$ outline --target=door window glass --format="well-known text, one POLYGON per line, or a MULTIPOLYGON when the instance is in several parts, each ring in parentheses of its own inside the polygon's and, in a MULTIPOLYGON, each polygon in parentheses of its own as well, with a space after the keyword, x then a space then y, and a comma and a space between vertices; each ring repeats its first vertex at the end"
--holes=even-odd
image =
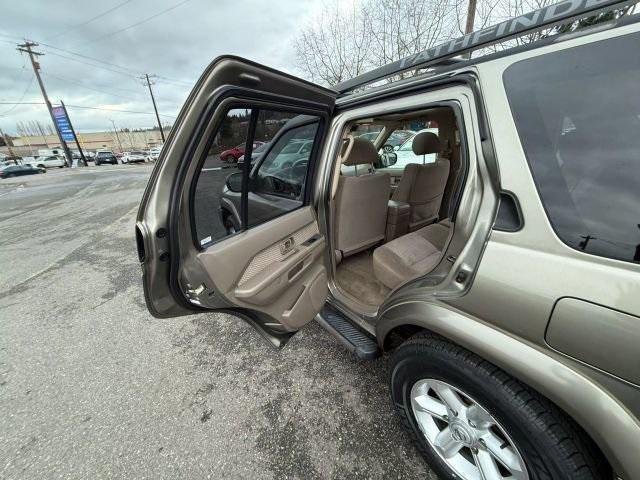
POLYGON ((241 171, 238 167, 238 161, 243 157, 246 144, 251 113, 250 109, 243 108, 230 110, 223 120, 215 136, 199 174, 194 195, 193 210, 197 241, 203 246, 222 239, 242 228, 240 209, 242 178, 241 171))
POLYGON ((640 262, 640 96, 637 89, 640 84, 640 57, 637 53, 640 34, 636 33, 548 54, 514 64, 504 72, 504 83, 519 135, 537 187, 548 216, 559 238, 573 248, 593 254, 627 261, 640 262))
POLYGON ((247 228, 264 222, 300 207, 304 202, 304 193, 310 157, 316 137, 319 121, 318 117, 299 115, 292 112, 245 108, 237 108, 229 111, 219 127, 197 179, 193 200, 193 218, 198 243, 204 247, 247 228), (246 152, 248 142, 251 142, 251 153, 246 152), (253 130, 253 138, 247 138, 253 130))
POLYGON ((296 119, 292 119, 289 125, 276 133, 270 141, 270 146, 264 156, 251 173, 248 196, 248 217, 250 226, 258 224, 302 206, 310 156, 316 135, 319 121, 317 117, 300 116, 296 119))

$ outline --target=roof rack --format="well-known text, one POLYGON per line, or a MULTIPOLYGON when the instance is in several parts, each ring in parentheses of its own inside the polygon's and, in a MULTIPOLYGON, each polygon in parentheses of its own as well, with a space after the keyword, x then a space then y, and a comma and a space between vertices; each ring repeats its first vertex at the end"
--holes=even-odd
POLYGON ((401 59, 352 78, 336 85, 332 89, 342 94, 392 76, 411 70, 421 69, 438 64, 451 64, 452 57, 458 56, 471 51, 544 29, 603 12, 635 4, 639 0, 565 0, 497 24, 482 30, 476 31, 401 59))

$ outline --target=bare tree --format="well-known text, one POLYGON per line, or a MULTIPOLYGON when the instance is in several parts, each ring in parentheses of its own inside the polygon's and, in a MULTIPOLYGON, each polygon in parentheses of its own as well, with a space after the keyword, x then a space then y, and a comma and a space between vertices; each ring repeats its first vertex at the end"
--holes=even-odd
POLYGON ((347 7, 335 0, 330 0, 316 19, 302 31, 294 44, 299 67, 310 80, 328 85, 332 85, 360 74, 367 70, 424 50, 439 42, 453 37, 456 33, 456 4, 449 1, 427 0, 368 0, 354 1, 347 7))
POLYGON ((447 1, 423 0, 367 0, 363 5, 372 40, 370 48, 369 62, 375 66, 381 66, 409 55, 425 50, 438 43, 451 38, 455 36, 456 32, 455 13, 456 14, 455 4, 447 1))
POLYGON ((364 72, 369 67, 368 60, 370 38, 367 27, 367 19, 362 10, 354 2, 349 9, 334 0, 330 3, 326 3, 318 18, 304 30, 296 40, 295 45, 296 54, 299 65, 303 72, 313 81, 329 85, 335 84, 364 72))
MULTIPOLYGON (((302 31, 295 43, 298 66, 305 76, 318 83, 333 85, 369 70, 417 53, 465 33, 468 0, 352 0, 347 8, 336 0, 326 0, 322 13, 302 31)), ((475 30, 480 30, 511 18, 521 16, 554 3, 559 0, 477 0, 473 25, 475 30)), ((631 13, 637 5, 598 15, 572 23, 528 34, 473 52, 474 56, 533 42, 554 34, 568 32, 631 13)))

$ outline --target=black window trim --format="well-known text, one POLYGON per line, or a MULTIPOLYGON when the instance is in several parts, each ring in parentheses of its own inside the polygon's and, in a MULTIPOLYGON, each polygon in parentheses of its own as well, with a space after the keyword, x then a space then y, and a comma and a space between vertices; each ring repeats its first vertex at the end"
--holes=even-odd
MULTIPOLYGON (((253 112, 263 110, 286 112, 301 115, 313 115, 320 120, 312 119, 293 128, 317 122, 319 124, 308 164, 303 200, 300 206, 293 210, 284 212, 248 228, 243 218, 243 224, 239 230, 233 234, 217 239, 213 239, 205 245, 200 244, 196 230, 195 213, 194 205, 196 186, 209 150, 215 138, 215 134, 207 138, 204 150, 196 165, 197 174, 193 175, 190 183, 189 204, 189 220, 192 244, 197 251, 203 251, 219 243, 235 236, 245 231, 249 228, 253 228, 280 217, 310 204, 312 188, 305 187, 315 178, 310 175, 311 171, 315 175, 315 167, 321 144, 329 122, 329 114, 321 109, 312 107, 304 102, 300 105, 260 92, 251 92, 244 90, 229 89, 226 94, 210 102, 202 116, 198 133, 191 142, 195 148, 200 145, 207 130, 211 127, 211 131, 217 133, 228 112, 234 109, 249 109, 253 112), (221 103, 228 98, 233 98, 225 108, 225 112, 214 125, 210 125, 221 103)), ((280 130, 274 138, 271 143, 285 133, 286 131, 280 130)), ((250 162, 245 162, 244 170, 250 169, 250 162)), ((263 160, 272 146, 271 144, 262 156, 263 160)), ((243 183, 243 197, 247 193, 243 183)), ((243 214, 241 206, 241 219, 243 214)))

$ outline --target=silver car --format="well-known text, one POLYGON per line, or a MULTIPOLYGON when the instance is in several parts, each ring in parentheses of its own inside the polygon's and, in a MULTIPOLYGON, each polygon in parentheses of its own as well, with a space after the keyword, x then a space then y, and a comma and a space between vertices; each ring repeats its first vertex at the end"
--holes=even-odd
MULTIPOLYGON (((625 2, 577 0, 554 5, 421 52, 328 89, 236 57, 219 57, 204 73, 176 121, 173 134, 141 202, 136 229, 147 307, 160 319, 218 310, 233 313, 251 324, 272 346, 281 347, 310 321, 318 322, 361 361, 388 356, 390 395, 400 423, 439 478, 470 480, 507 479, 640 479, 640 149, 640 38, 639 15, 623 8, 625 2), (306 116, 309 153, 294 177, 289 163, 263 160, 250 169, 247 162, 233 182, 236 225, 228 230, 206 222, 224 208, 224 171, 204 162, 221 133, 245 137, 249 148, 266 110, 306 116), (396 165, 378 154, 395 130, 423 130, 413 138, 411 148, 416 157, 433 156, 435 161, 396 165), (540 41, 495 52, 486 46, 540 30, 547 32, 540 41), (272 184, 252 182, 257 176, 288 180, 285 192, 278 192, 272 184), (359 137, 357 132, 380 132, 373 140, 359 137), (398 81, 401 72, 424 72, 398 81), (255 195, 270 196, 258 209, 255 195), (470 59, 463 55, 474 48, 480 53, 470 59)), ((297 146, 302 131, 293 128, 280 142, 297 146)))

